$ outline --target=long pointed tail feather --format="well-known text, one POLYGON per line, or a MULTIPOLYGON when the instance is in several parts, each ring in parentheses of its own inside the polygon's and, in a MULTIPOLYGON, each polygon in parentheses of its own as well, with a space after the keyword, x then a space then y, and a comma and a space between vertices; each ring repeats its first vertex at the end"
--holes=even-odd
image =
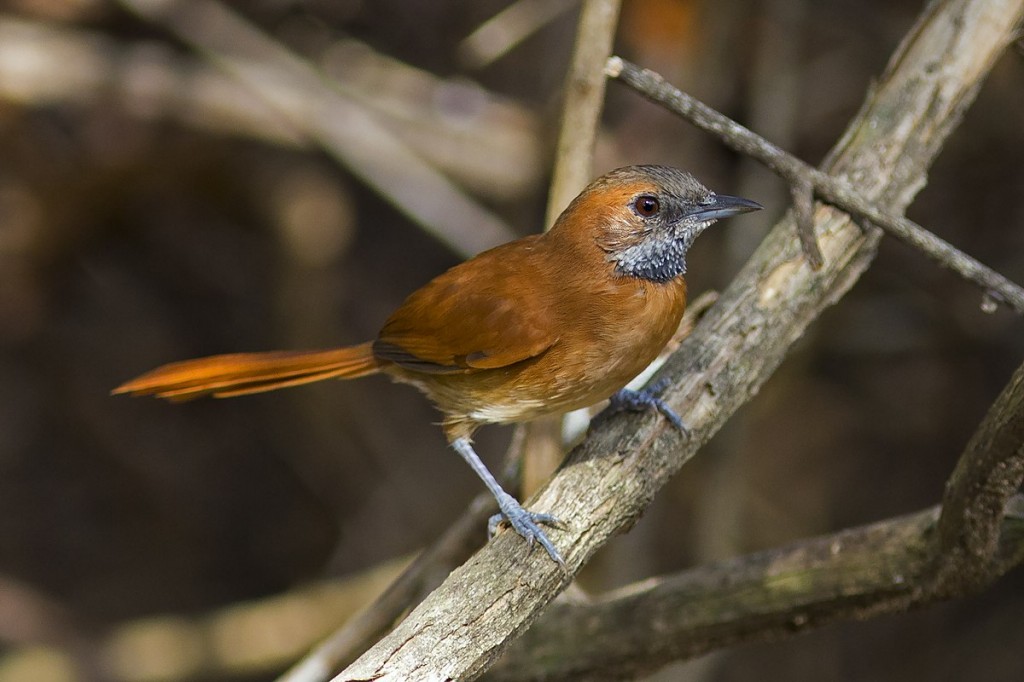
POLYGON ((379 372, 381 365, 372 353, 372 341, 359 345, 323 351, 282 351, 220 355, 166 364, 114 388, 113 394, 151 395, 176 401, 188 400, 202 396, 228 397, 261 392, 333 378, 355 378, 379 372))

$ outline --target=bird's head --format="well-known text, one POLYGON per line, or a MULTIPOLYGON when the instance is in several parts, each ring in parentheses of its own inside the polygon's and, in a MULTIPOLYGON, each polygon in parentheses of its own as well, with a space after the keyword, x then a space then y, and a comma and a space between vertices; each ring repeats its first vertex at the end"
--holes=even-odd
POLYGON ((615 263, 617 274, 663 283, 682 275, 686 269, 685 256, 696 237, 717 220, 763 208, 755 202, 738 197, 714 194, 688 173, 671 167, 647 165, 620 168, 598 178, 586 188, 566 211, 559 222, 578 223, 581 216, 587 216, 586 229, 594 234, 598 246, 605 252, 607 260, 615 263))

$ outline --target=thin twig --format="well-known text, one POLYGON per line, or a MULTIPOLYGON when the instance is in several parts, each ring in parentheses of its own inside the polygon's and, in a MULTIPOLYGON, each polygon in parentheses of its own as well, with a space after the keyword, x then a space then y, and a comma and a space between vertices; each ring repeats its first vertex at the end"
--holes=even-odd
POLYGON ((458 49, 461 60, 468 68, 477 69, 483 68, 497 60, 538 30, 578 4, 580 0, 518 0, 482 24, 460 43, 458 49))
POLYGON ((685 118, 698 127, 717 136, 729 147, 761 162, 789 182, 809 183, 816 195, 858 219, 870 222, 908 244, 922 251, 934 261, 982 288, 985 295, 1007 305, 1018 314, 1024 314, 1024 289, 905 217, 889 214, 856 191, 842 178, 830 175, 812 167, 687 94, 670 85, 657 73, 641 68, 617 56, 609 59, 606 72, 646 97, 685 118))
POLYGON ((813 270, 818 270, 822 267, 824 260, 814 230, 813 201, 813 189, 810 183, 804 179, 799 179, 790 183, 791 194, 798 235, 804 255, 813 270))

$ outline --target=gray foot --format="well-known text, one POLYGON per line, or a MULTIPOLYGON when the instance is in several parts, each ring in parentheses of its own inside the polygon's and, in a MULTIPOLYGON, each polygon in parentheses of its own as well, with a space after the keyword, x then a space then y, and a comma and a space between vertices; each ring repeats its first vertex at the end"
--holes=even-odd
POLYGON ((558 528, 564 526, 557 518, 549 514, 531 512, 523 508, 515 498, 507 494, 496 496, 501 512, 490 518, 488 525, 489 536, 493 536, 500 524, 505 521, 521 536, 526 540, 528 547, 532 549, 535 542, 545 549, 549 556, 565 570, 566 565, 556 548, 541 529, 539 524, 543 524, 558 528))
POLYGON ((653 408, 663 415, 677 429, 688 436, 690 432, 678 414, 659 397, 661 392, 667 387, 667 380, 661 380, 648 387, 638 391, 625 388, 621 389, 611 396, 609 405, 606 411, 608 415, 627 410, 637 412, 653 408))

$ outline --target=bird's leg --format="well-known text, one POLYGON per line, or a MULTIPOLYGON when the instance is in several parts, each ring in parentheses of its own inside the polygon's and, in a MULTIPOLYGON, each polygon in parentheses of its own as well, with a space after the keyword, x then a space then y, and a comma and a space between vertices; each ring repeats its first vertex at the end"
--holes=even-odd
POLYGON ((452 446, 482 480, 497 501, 501 513, 490 518, 488 526, 489 536, 492 536, 502 520, 507 521, 519 535, 523 536, 531 549, 535 541, 543 547, 555 562, 565 569, 565 563, 557 550, 538 525, 545 524, 557 527, 561 524, 557 518, 549 514, 531 512, 523 508, 513 496, 504 491, 474 450, 468 438, 460 437, 451 441, 452 446))
POLYGON ((607 417, 622 411, 641 411, 654 408, 673 424, 679 431, 688 436, 690 432, 678 414, 666 403, 660 398, 660 394, 667 388, 668 382, 665 378, 642 390, 634 390, 626 388, 621 389, 611 396, 608 408, 595 419, 592 423, 601 421, 607 417))

